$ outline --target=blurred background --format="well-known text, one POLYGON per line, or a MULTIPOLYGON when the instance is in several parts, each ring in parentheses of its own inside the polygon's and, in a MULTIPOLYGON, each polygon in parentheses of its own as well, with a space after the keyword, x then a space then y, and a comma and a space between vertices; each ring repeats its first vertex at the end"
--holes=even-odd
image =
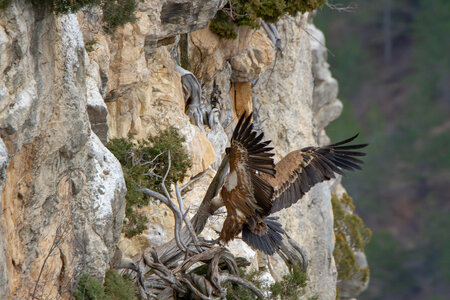
POLYGON ((354 1, 337 0, 329 2, 339 7, 332 9, 325 6, 319 10, 315 18, 315 25, 325 32, 331 70, 340 87, 339 99, 345 104, 342 116, 328 127, 327 131, 334 142, 360 131, 362 135, 358 140, 370 143, 363 172, 346 175, 343 181, 356 206, 356 211, 373 231, 373 237, 366 249, 370 266, 371 280, 368 290, 361 295, 360 299, 450 299, 450 72, 450 0, 364 0, 354 1))

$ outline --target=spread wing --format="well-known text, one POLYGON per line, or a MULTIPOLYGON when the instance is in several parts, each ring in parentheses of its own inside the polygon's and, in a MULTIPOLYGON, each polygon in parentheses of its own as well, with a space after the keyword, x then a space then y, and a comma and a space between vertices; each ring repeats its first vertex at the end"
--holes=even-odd
MULTIPOLYGON (((244 113, 239 120, 237 125, 233 133, 230 148, 226 150, 229 157, 230 169, 230 175, 233 169, 237 172, 237 184, 245 185, 249 192, 246 196, 244 207, 237 207, 241 211, 245 213, 247 217, 252 216, 252 213, 246 213, 248 207, 254 207, 259 216, 266 216, 270 214, 272 206, 273 187, 264 179, 258 176, 257 172, 265 174, 272 178, 275 173, 275 168, 272 156, 275 154, 269 152, 274 148, 268 146, 271 141, 262 141, 264 133, 257 134, 253 129, 253 124, 251 123, 252 113, 246 118, 244 113)), ((239 206, 239 202, 234 205, 239 206)))
POLYGON ((367 144, 348 145, 348 143, 354 140, 358 134, 348 139, 328 146, 320 147, 309 147, 289 153, 275 166, 276 174, 275 178, 261 174, 261 177, 274 187, 274 192, 272 198, 272 213, 288 207, 295 203, 317 183, 335 178, 335 173, 344 175, 344 170, 350 170, 361 169, 360 165, 364 162, 356 157, 367 155, 363 152, 353 151, 366 147, 367 144))

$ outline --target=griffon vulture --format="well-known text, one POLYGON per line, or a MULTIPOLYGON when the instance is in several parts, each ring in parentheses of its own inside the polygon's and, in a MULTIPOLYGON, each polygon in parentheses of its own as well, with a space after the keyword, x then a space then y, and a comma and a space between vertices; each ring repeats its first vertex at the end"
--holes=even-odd
POLYGON ((272 157, 274 154, 270 152, 273 148, 269 146, 271 141, 262 141, 264 134, 255 132, 251 121, 252 113, 247 118, 245 112, 239 120, 231 139, 230 147, 225 150, 229 159, 230 171, 225 180, 220 194, 227 211, 227 216, 220 234, 220 240, 226 243, 233 239, 242 231, 242 239, 254 249, 260 250, 269 255, 273 255, 281 244, 284 232, 276 217, 270 215, 295 203, 317 183, 335 178, 335 173, 343 175, 343 170, 362 169, 359 165, 364 162, 357 158, 366 154, 354 150, 364 148, 368 144, 347 145, 357 137, 357 135, 343 141, 325 147, 309 147, 289 153, 275 165, 272 157))

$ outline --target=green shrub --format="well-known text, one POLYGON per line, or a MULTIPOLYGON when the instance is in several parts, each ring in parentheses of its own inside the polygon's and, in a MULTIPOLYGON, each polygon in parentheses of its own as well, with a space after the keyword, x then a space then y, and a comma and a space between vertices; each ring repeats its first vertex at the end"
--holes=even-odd
POLYGON ((0 0, 0 9, 6 9, 9 5, 12 0, 0 0))
MULTIPOLYGON (((115 29, 128 23, 132 23, 136 20, 135 13, 138 4, 137 0, 70 0, 66 1, 58 0, 27 0, 36 5, 48 7, 52 12, 64 14, 69 13, 74 13, 87 6, 100 6, 103 12, 104 30, 110 33, 114 31, 115 29)), ((0 0, 0 9, 6 9, 12 0, 0 0)))
POLYGON ((278 19, 286 13, 286 5, 285 1, 279 0, 267 0, 265 1, 261 1, 259 5, 255 7, 256 15, 266 22, 273 23, 277 22, 278 19))
POLYGON ((301 271, 300 266, 294 265, 291 270, 290 274, 283 276, 283 280, 275 283, 270 287, 270 291, 272 292, 272 296, 277 297, 278 295, 282 299, 298 299, 302 288, 306 287, 307 274, 301 271))
POLYGON ((210 27, 209 27, 212 32, 224 38, 229 39, 234 39, 238 36, 237 35, 234 29, 234 24, 231 19, 227 14, 222 11, 218 11, 214 17, 211 21, 210 27))
POLYGON ((108 270, 105 275, 105 280, 103 286, 104 286, 105 294, 110 296, 112 300, 136 300, 139 298, 136 296, 138 292, 137 288, 132 280, 126 275, 122 276, 112 270, 108 270))
POLYGON ((187 151, 182 144, 185 140, 184 138, 175 128, 171 127, 161 132, 155 137, 135 143, 128 139, 123 138, 110 140, 106 146, 116 157, 121 163, 127 188, 126 201, 126 214, 127 222, 124 223, 123 231, 128 238, 141 233, 146 227, 147 217, 137 212, 137 207, 148 204, 149 198, 138 190, 139 186, 151 189, 158 192, 164 193, 160 185, 168 167, 168 150, 170 150, 171 160, 171 168, 165 183, 166 187, 170 190, 171 185, 184 179, 191 164, 187 151))
POLYGON ((328 1, 326 0, 285 0, 286 4, 286 9, 284 10, 292 16, 296 16, 297 12, 305 13, 306 12, 310 12, 323 5, 328 1))
POLYGON ((260 18, 265 21, 270 23, 274 23, 278 21, 278 19, 287 13, 294 16, 298 12, 302 12, 302 13, 313 10, 327 2, 327 0, 243 0, 232 0, 225 5, 223 9, 218 11, 215 16, 211 21, 210 26, 210 30, 222 38, 231 39, 235 39, 237 35, 234 29, 234 25, 243 26, 249 26, 256 29, 259 25, 258 20, 260 18))
POLYGON ((352 201, 352 198, 345 193, 342 198, 338 199, 336 195, 332 195, 331 199, 334 217, 334 231, 336 240, 335 247, 333 254, 335 260, 338 273, 338 280, 344 280, 351 279, 355 274, 362 273, 363 275, 362 281, 367 281, 369 274, 369 269, 367 268, 361 269, 356 263, 354 252, 359 251, 363 252, 365 247, 370 240, 372 234, 371 230, 365 227, 361 218, 355 214, 352 213, 355 208, 352 201))
POLYGON ((137 300, 137 289, 132 280, 125 276, 121 276, 112 270, 108 270, 105 275, 105 279, 103 284, 97 279, 86 274, 82 275, 74 292, 73 295, 77 300, 137 300))
POLYGON ((90 40, 85 43, 85 47, 86 51, 91 52, 95 49, 92 47, 98 43, 99 42, 95 39, 91 40, 90 40))
POLYGON ((103 20, 105 24, 104 29, 108 32, 112 32, 117 28, 126 24, 135 22, 136 18, 134 13, 135 13, 137 6, 137 0, 106 0, 108 1, 103 1, 101 6, 103 11, 103 20))
MULTIPOLYGON (((270 299, 298 299, 304 287, 306 286, 307 277, 306 273, 302 272, 299 266, 295 265, 292 268, 289 274, 285 275, 282 280, 271 285, 268 289, 270 291, 271 295, 270 299)), ((227 289, 226 300, 235 300, 239 299, 246 300, 257 299, 257 296, 249 290, 237 284, 233 284, 229 283, 227 289)), ((264 290, 263 282, 259 279, 261 275, 261 271, 256 271, 246 272, 244 268, 239 268, 239 276, 253 283, 259 290, 264 290)))
POLYGON ((78 300, 110 300, 111 298, 105 294, 103 286, 101 282, 97 279, 86 274, 83 274, 80 279, 78 283, 77 289, 74 291, 73 296, 78 300))
POLYGON ((53 0, 27 0, 35 5, 40 6, 47 6, 52 11, 56 13, 60 13, 64 14, 68 13, 75 12, 86 6, 93 5, 98 5, 102 2, 99 0, 73 0, 69 1, 53 0))
MULTIPOLYGON (((257 299, 257 296, 250 290, 245 288, 240 285, 236 284, 230 284, 228 285, 226 299, 231 300, 239 299, 246 300, 257 299)), ((239 276, 253 283, 257 287, 261 289, 262 285, 262 281, 259 278, 261 271, 256 271, 246 272, 244 268, 239 268, 239 276)))

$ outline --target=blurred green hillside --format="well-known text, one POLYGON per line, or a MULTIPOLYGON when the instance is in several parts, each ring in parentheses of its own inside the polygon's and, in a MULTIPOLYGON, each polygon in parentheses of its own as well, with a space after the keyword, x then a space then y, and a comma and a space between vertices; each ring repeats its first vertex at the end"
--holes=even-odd
POLYGON ((377 0, 351 1, 337 0, 331 3, 346 7, 356 4, 357 8, 353 12, 335 10, 325 7, 317 12, 314 23, 325 32, 332 74, 339 80, 340 90, 339 96, 344 104, 344 114, 326 129, 334 142, 358 132, 362 133, 360 140, 370 144, 363 172, 350 174, 344 178, 344 183, 357 207, 357 212, 374 232, 371 243, 366 247, 371 271, 371 284, 359 299, 450 299, 450 51, 450 0, 377 0))

